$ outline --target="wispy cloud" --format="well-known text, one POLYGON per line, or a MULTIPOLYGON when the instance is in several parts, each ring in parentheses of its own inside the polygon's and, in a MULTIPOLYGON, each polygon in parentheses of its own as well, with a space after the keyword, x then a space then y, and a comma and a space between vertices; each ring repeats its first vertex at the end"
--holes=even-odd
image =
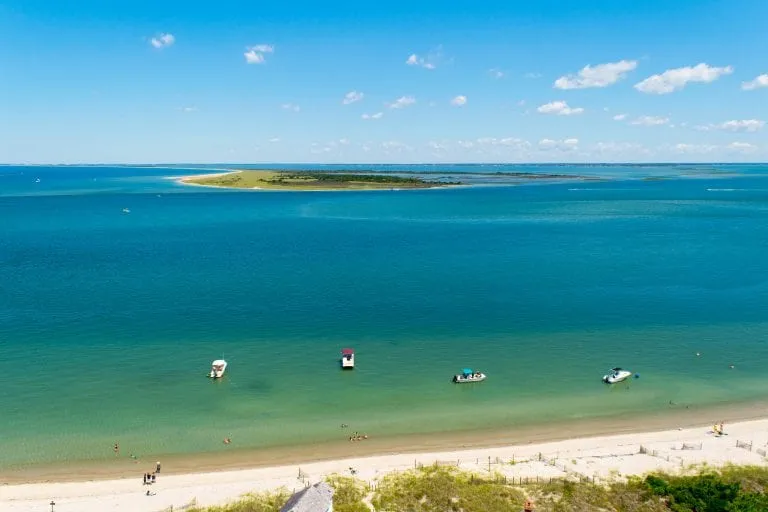
POLYGON ((416 103, 415 97, 411 96, 403 96, 386 105, 391 109, 400 109, 405 108, 416 103))
POLYGON ((588 65, 583 68, 576 74, 566 75, 559 78, 554 82, 554 88, 566 90, 570 89, 601 88, 609 86, 615 83, 625 77, 627 73, 633 70, 637 67, 637 61, 622 60, 617 62, 601 64, 594 66, 588 65))
POLYGON ((291 103, 287 103, 282 105, 281 106, 282 109, 294 112, 299 112, 300 110, 300 106, 296 104, 291 103))
POLYGON ((249 64, 261 64, 265 62, 265 55, 274 53, 274 46, 267 44, 260 44, 247 47, 244 53, 245 60, 249 64))
POLYGON ((272 137, 274 138, 270 138, 269 141, 271 143, 277 143, 281 141, 281 139, 277 137, 272 137))
POLYGON ((186 106, 184 107, 180 107, 177 109, 183 112, 188 113, 199 111, 198 110, 198 108, 194 106, 186 106))
POLYGON ((457 106, 464 106, 467 102, 467 97, 463 95, 459 95, 455 97, 450 101, 450 105, 457 106))
POLYGON ((734 151, 745 152, 750 152, 756 150, 757 146, 753 144, 744 142, 733 142, 727 146, 727 149, 734 151))
POLYGON ((567 102, 563 101, 556 101, 539 106, 536 110, 540 113, 544 114, 565 115, 563 116, 583 114, 584 109, 580 107, 574 108, 568 106, 567 102))
POLYGON ((576 138, 570 138, 561 140, 557 140, 545 138, 540 140, 538 143, 538 149, 546 151, 552 150, 563 151, 570 151, 578 149, 579 140, 576 138))
POLYGON ((171 46, 175 43, 175 35, 168 33, 162 33, 157 36, 150 39, 150 44, 154 47, 160 49, 171 46))
POLYGON ((431 51, 425 56, 414 53, 409 56, 405 62, 407 65, 420 67, 431 70, 435 70, 442 59, 442 47, 438 46, 437 48, 431 51))
POLYGON ((342 104, 346 105, 361 101, 364 97, 364 93, 353 90, 347 93, 342 100, 342 104))
POLYGON ((618 114, 613 116, 613 120, 617 121, 621 121, 627 118, 626 114, 618 114))
POLYGON ((488 71, 488 72, 491 77, 498 79, 502 78, 505 76, 505 72, 498 68, 493 68, 488 71))
POLYGON ((541 74, 537 72, 529 72, 522 75, 527 79, 537 79, 542 77, 542 74, 541 74))
POLYGON ((382 118, 384 114, 382 113, 384 112, 376 112, 378 113, 371 114, 365 113, 361 115, 361 118, 365 120, 377 120, 382 118))
POLYGON ((692 67, 684 67, 667 70, 660 74, 653 75, 638 83, 634 86, 638 91, 649 94, 666 94, 683 89, 689 83, 709 83, 718 79, 722 76, 731 74, 734 68, 730 66, 720 67, 712 67, 705 63, 701 63, 692 67))
POLYGON ((760 130, 766 125, 765 121, 754 119, 747 120, 732 120, 717 124, 699 125, 694 127, 695 130, 702 131, 721 130, 737 132, 755 132, 760 130))
POLYGON ((743 82, 741 88, 744 90, 754 90, 760 88, 768 87, 768 74, 761 74, 754 79, 750 81, 743 82))
POLYGON ((665 117, 653 116, 649 116, 641 116, 637 118, 630 122, 631 125, 644 126, 657 126, 669 124, 669 118, 665 117))

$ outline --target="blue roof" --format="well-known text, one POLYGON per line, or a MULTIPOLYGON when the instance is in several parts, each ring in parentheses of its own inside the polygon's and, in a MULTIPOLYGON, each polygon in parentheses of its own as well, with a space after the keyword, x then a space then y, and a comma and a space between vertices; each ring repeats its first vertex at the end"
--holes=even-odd
POLYGON ((472 374, 473 372, 473 370, 472 369, 464 368, 463 371, 464 374, 472 374))

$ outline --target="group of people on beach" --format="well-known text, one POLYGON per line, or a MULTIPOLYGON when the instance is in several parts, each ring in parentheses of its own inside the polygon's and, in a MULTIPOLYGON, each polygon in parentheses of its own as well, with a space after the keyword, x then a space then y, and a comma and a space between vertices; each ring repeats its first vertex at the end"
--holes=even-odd
POLYGON ((713 426, 713 430, 712 431, 716 437, 718 437, 724 435, 724 423, 725 422, 721 421, 719 423, 715 423, 713 426))
MULTIPOLYGON (((156 462, 155 471, 151 473, 144 473, 143 478, 143 485, 151 485, 156 483, 157 474, 161 472, 161 466, 160 461, 156 462)), ((155 493, 147 490, 145 495, 150 496, 155 495, 155 493)))

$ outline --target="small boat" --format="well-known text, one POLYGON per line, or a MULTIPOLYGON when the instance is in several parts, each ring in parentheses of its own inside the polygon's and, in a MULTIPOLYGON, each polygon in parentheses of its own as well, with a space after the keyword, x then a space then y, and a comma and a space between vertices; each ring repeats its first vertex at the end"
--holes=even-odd
POLYGON ((466 368, 462 370, 462 373, 458 374, 453 377, 453 383, 465 383, 480 382, 486 380, 486 375, 483 373, 478 371, 474 371, 471 369, 466 368))
POLYGON ((39 179, 38 177, 35 181, 36 183, 40 183, 41 181, 40 177, 39 179))
POLYGON ((604 383, 612 384, 621 382, 632 376, 632 372, 616 367, 618 368, 612 368, 608 374, 604 375, 602 379, 604 383))
POLYGON ((211 370, 208 377, 215 379, 220 378, 224 375, 227 365, 227 361, 223 360, 214 360, 212 363, 211 370))
POLYGON ((126 213, 130 213, 130 209, 126 208, 124 208, 123 207, 122 212, 128 214, 126 213))
POLYGON ((346 348, 341 350, 341 365, 342 369, 354 369, 354 349, 346 348))

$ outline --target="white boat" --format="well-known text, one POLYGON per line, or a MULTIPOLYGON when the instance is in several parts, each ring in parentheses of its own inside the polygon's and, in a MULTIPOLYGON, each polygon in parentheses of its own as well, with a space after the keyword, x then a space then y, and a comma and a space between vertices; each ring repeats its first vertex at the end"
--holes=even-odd
POLYGON ((354 349, 346 348, 341 350, 341 365, 342 369, 353 369, 355 364, 354 357, 354 349))
POLYGON ((604 375, 602 379, 604 383, 612 384, 616 383, 621 382, 632 376, 632 372, 616 367, 618 368, 612 368, 608 374, 604 375))
POLYGON ((123 208, 122 211, 124 213, 130 213, 130 209, 127 208, 123 208))
POLYGON ((227 365, 227 361, 223 360, 214 360, 212 363, 211 370, 208 377, 216 379, 220 378, 224 375, 227 365))
POLYGON ((470 369, 464 368, 460 374, 456 374, 453 378, 453 383, 468 383, 479 382, 483 381, 487 378, 485 374, 481 372, 470 369))

